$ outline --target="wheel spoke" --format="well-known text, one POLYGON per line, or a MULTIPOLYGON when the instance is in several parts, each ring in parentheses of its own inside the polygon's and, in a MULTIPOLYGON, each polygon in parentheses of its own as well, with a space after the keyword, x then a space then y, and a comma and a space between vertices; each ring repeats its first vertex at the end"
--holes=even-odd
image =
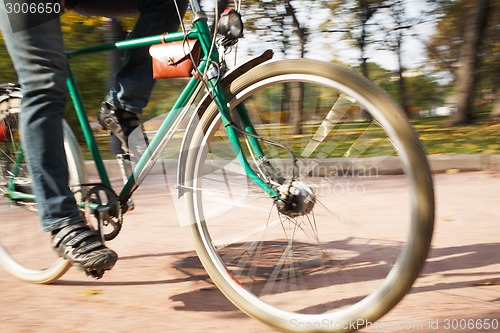
MULTIPOLYGON (((305 158, 311 157, 313 153, 319 146, 328 136, 335 126, 340 123, 342 119, 351 107, 355 102, 355 99, 342 93, 327 114, 325 118, 321 123, 316 132, 311 139, 302 152, 301 156, 305 158)), ((334 146, 330 147, 333 151, 334 146)))

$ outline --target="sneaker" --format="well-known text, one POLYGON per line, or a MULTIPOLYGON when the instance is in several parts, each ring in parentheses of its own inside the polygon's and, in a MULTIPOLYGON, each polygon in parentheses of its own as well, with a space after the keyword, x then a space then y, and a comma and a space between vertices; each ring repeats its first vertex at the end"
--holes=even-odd
POLYGON ((105 246, 100 235, 97 231, 92 230, 85 222, 81 221, 76 223, 66 225, 59 229, 53 232, 52 241, 52 245, 59 256, 72 262, 73 266, 85 271, 87 275, 100 279, 106 270, 112 269, 118 259, 117 253, 105 246))
POLYGON ((132 132, 136 128, 140 125, 139 120, 136 114, 134 113, 119 109, 105 102, 101 106, 101 108, 98 114, 98 120, 102 127, 107 130, 111 131, 115 137, 119 139, 122 145, 122 149, 125 153, 129 153, 128 142, 128 137, 132 132))

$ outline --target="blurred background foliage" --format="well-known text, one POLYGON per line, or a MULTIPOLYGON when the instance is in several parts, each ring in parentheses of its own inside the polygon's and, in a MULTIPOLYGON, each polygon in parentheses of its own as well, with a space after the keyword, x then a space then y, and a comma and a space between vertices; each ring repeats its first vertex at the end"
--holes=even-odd
MULTIPOLYGON (((96 122, 96 115, 104 97, 108 91, 109 83, 111 51, 104 53, 95 53, 71 59, 71 67, 75 76, 84 104, 91 122, 96 122)), ((110 19, 101 17, 86 17, 70 12, 68 12, 61 16, 61 25, 66 49, 71 50, 110 42, 110 19)), ((184 85, 183 79, 158 82, 147 109, 145 109, 143 119, 149 119, 166 112, 174 102, 184 85)), ((0 34, 0 83, 17 82, 16 75, 0 34)), ((128 32, 133 28, 137 17, 120 18, 120 22, 123 32, 123 40, 128 32)), ((66 118, 75 130, 76 134, 81 137, 72 105, 67 104, 66 118)), ((119 53, 120 57, 124 55, 119 53)))
MULTIPOLYGON (((314 57, 351 66, 355 70, 372 80, 390 94, 411 118, 416 119, 425 116, 436 115, 436 110, 444 109, 453 111, 447 121, 439 125, 457 126, 474 122, 492 122, 500 120, 500 0, 330 0, 320 1, 292 0, 277 1, 267 0, 248 0, 241 3, 241 10, 245 23, 246 35, 238 51, 240 59, 256 54, 267 48, 272 48, 278 57, 314 57), (387 68, 377 60, 384 54, 394 58, 394 66, 387 68), (411 52, 416 49, 423 55, 417 63, 411 52), (349 53, 339 52, 346 44, 349 53)), ((72 67, 92 122, 109 86, 109 54, 100 53, 72 59, 72 67)), ((68 12, 60 17, 67 50, 109 42, 110 19, 97 17, 84 17, 68 12)), ((145 120, 167 112, 184 84, 184 80, 159 81, 141 120, 145 120)), ((15 82, 16 76, 0 36, 0 82, 15 82)), ((124 35, 133 28, 136 17, 120 18, 124 35)), ((213 0, 204 0, 203 5, 210 17, 213 13, 213 0)), ((67 117, 71 123, 75 122, 73 112, 68 110, 67 117)))
POLYGON ((259 37, 259 42, 268 43, 286 56, 318 57, 330 61, 347 60, 349 65, 384 88, 397 100, 408 116, 414 118, 422 114, 429 115, 438 107, 455 110, 447 125, 458 125, 470 123, 481 118, 478 112, 488 112, 493 120, 497 120, 500 113, 499 97, 500 63, 500 0, 327 0, 323 1, 289 0, 280 1, 262 0, 242 2, 247 12, 247 28, 255 30, 259 37), (383 57, 392 59, 393 66, 386 68, 379 66, 383 57))

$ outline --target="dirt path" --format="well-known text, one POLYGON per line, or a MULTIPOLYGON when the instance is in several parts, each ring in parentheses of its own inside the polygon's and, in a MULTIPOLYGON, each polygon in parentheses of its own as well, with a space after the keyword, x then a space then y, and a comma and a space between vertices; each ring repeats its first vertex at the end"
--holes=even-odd
MULTIPOLYGON (((268 328, 243 314, 225 299, 219 291, 206 282, 205 272, 199 267, 192 247, 189 230, 180 226, 170 195, 147 187, 138 191, 135 199, 138 209, 127 216, 126 224, 118 239, 109 244, 121 257, 115 268, 98 281, 87 278, 80 272, 72 269, 57 283, 47 286, 27 284, 14 279, 0 268, 0 332, 157 332, 161 331, 182 332, 269 332, 268 328)), ((480 330, 478 324, 500 318, 500 173, 485 172, 436 175, 437 223, 433 249, 425 271, 408 296, 390 313, 364 332, 499 332, 500 330, 480 330), (473 328, 460 329, 460 321, 475 319, 473 328)))

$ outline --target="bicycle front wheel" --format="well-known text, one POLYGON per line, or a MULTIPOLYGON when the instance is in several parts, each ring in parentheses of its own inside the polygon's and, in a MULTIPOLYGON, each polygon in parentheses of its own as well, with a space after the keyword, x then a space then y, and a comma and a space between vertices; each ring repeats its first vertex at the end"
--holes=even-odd
MULTIPOLYGON (((0 263, 9 273, 22 280, 34 283, 51 283, 63 275, 71 266, 70 262, 59 258, 51 246, 50 234, 42 231, 35 201, 31 198, 31 178, 24 161, 18 161, 21 144, 19 138, 19 110, 16 105, 14 99, 10 99, 8 107, 0 108, 0 240, 0 263), (19 194, 15 199, 10 195, 9 183, 14 184, 14 189, 19 194)), ((64 122, 65 147, 70 175, 70 182, 77 198, 81 198, 83 193, 80 184, 85 183, 85 174, 83 166, 83 162, 77 141, 66 122, 64 122)))
POLYGON ((227 98, 234 122, 243 126, 243 117, 248 117, 259 136, 278 142, 292 151, 297 159, 296 166, 286 150, 267 141, 260 143, 266 158, 260 158, 251 148, 248 135, 239 135, 242 151, 260 176, 281 193, 296 193, 286 209, 278 205, 248 178, 236 159, 215 104, 211 104, 204 112, 191 139, 186 165, 184 188, 195 246, 201 261, 215 284, 242 311, 280 330, 291 332, 346 332, 358 329, 378 319, 400 301, 416 279, 425 261, 431 241, 434 218, 434 199, 431 172, 421 143, 405 117, 391 99, 367 80, 351 71, 332 64, 304 59, 273 62, 257 67, 232 82, 227 89, 227 98))

